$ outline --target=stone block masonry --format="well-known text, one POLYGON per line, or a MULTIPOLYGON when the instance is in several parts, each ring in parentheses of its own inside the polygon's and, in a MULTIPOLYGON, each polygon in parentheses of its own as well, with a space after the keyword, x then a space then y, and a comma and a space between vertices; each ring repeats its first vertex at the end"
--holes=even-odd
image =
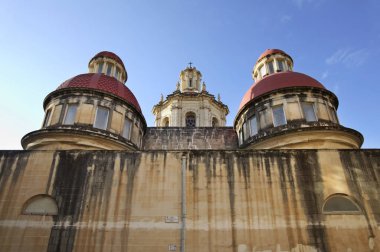
POLYGON ((182 238, 187 251, 226 251, 230 252, 261 251, 290 251, 294 252, 339 251, 379 251, 380 196, 380 150, 283 150, 247 151, 196 150, 158 151, 149 150, 138 152, 108 151, 0 151, 0 251, 181 251, 182 238), (333 196, 344 196, 358 206, 361 211, 347 213, 343 212, 327 213, 323 211, 325 202, 333 196), (58 209, 56 214, 40 214, 45 205, 32 200, 45 197, 52 199, 58 209), (180 203, 182 196, 186 197, 186 216, 180 203), (30 207, 28 214, 23 213, 26 207, 30 207), (183 182, 182 167, 186 173, 183 182), (186 226, 181 225, 185 218, 186 226))
POLYGON ((218 150, 230 150, 237 149, 238 142, 236 133, 232 127, 199 127, 195 128, 175 127, 161 127, 163 128, 149 127, 144 137, 144 145, 143 143, 144 150, 185 150, 194 149, 211 150, 209 149, 218 150))

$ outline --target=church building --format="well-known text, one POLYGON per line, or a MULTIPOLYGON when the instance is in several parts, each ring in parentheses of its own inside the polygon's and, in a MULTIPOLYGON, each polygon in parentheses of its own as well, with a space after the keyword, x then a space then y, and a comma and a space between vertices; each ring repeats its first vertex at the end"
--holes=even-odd
POLYGON ((161 97, 152 110, 155 117, 154 127, 148 126, 138 100, 127 86, 128 74, 124 63, 116 54, 106 51, 100 52, 89 60, 88 72, 69 78, 47 95, 43 103, 45 113, 41 128, 26 134, 21 140, 24 151, 0 151, 0 251, 176 251, 275 252, 380 251, 380 149, 360 149, 363 142, 361 133, 340 123, 338 115, 338 97, 317 80, 305 74, 294 71, 294 63, 291 56, 279 49, 267 49, 260 55, 252 70, 253 83, 244 93, 232 126, 226 126, 226 116, 231 112, 219 95, 209 93, 200 71, 190 63, 180 74, 171 94, 161 97))

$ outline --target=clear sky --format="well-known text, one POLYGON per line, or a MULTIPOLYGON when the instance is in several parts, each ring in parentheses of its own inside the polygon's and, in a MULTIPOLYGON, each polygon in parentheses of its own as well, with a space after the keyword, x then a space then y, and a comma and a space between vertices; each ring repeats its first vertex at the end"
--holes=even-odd
POLYGON ((149 127, 154 125, 154 118, 150 109, 159 101, 161 92, 165 96, 174 91, 181 71, 190 60, 201 71, 208 90, 215 95, 220 94, 223 102, 230 107, 227 124, 231 127, 241 99, 252 83, 251 71, 259 55, 267 48, 279 48, 291 55, 294 61, 294 70, 307 74, 318 80, 339 97, 338 115, 342 125, 358 130, 365 136, 364 148, 380 148, 380 115, 379 110, 380 88, 379 76, 380 36, 380 0, 234 0, 185 0, 63 1, 40 0, 30 1, 0 0, 0 90, 1 94, 0 105, 1 128, 0 133, 0 149, 21 149, 20 140, 26 133, 41 128, 44 114, 42 104, 44 97, 64 81, 76 75, 87 72, 88 61, 98 52, 105 50, 114 52, 123 60, 129 75, 127 85, 137 97, 149 127))

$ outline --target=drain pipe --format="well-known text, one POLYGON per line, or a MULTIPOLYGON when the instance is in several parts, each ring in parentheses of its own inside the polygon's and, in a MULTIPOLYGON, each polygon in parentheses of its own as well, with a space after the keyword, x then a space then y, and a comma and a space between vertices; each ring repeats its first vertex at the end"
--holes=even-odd
POLYGON ((185 244, 186 216, 186 172, 187 160, 186 156, 182 156, 181 163, 181 177, 182 181, 181 186, 181 221, 181 235, 180 233, 181 241, 180 250, 181 252, 185 252, 185 244))

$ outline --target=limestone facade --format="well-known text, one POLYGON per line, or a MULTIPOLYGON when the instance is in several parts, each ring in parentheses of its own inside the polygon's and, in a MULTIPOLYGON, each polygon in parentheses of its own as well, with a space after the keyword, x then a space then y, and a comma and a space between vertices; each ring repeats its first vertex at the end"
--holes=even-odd
POLYGON ((237 252, 254 251, 258 252, 279 251, 299 252, 334 251, 379 251, 380 195, 380 152, 376 150, 291 150, 207 151, 203 150, 177 151, 133 151, 0 151, 1 178, 0 183, 0 251, 226 251, 237 252), (26 211, 34 201, 34 212, 26 211), (52 199, 57 210, 50 205, 52 199))

